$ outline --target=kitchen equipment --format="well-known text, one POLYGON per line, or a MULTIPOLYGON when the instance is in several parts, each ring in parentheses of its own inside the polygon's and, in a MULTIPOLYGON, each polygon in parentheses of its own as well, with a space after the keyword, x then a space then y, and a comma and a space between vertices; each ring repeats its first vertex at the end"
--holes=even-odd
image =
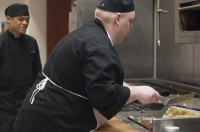
POLYGON ((152 131, 152 123, 145 122, 147 121, 142 122, 140 122, 144 120, 138 121, 139 120, 134 118, 136 117, 132 116, 129 116, 128 119, 141 126, 150 131, 152 131))
POLYGON ((147 111, 143 113, 142 113, 139 111, 135 112, 134 113, 134 114, 128 116, 127 118, 132 121, 146 129, 151 132, 164 132, 165 128, 165 127, 170 126, 175 126, 179 127, 181 132, 199 132, 200 128, 199 121, 200 123, 200 118, 189 118, 191 117, 185 118, 162 118, 163 115, 162 115, 160 111, 147 111))
POLYGON ((156 118, 152 120, 153 123, 152 124, 153 132, 163 132, 166 126, 176 126, 180 128, 180 132, 199 132, 200 128, 199 121, 200 123, 200 118, 174 118, 166 119, 160 118, 156 118))
POLYGON ((187 132, 191 131, 194 132, 198 132, 200 129, 199 121, 200 123, 200 118, 196 117, 180 118, 169 118, 171 119, 162 118, 170 106, 175 105, 180 105, 184 107, 189 107, 193 109, 194 110, 200 108, 200 97, 199 92, 194 91, 196 90, 191 90, 192 88, 189 90, 194 92, 196 93, 192 93, 188 91, 186 93, 185 88, 186 87, 179 86, 177 85, 178 89, 175 89, 174 86, 169 88, 167 86, 169 85, 152 85, 152 83, 149 84, 156 89, 160 94, 161 95, 165 97, 166 101, 161 99, 161 101, 164 103, 143 104, 138 101, 135 101, 130 104, 126 105, 118 114, 117 118, 118 118, 137 129, 141 132, 163 132, 165 131, 165 127, 168 127, 175 126, 180 128, 180 132, 187 132))
MULTIPOLYGON (((165 127, 170 126, 175 126, 180 127, 180 131, 183 132, 187 132, 191 130, 193 132, 197 132, 199 131, 196 131, 200 129, 199 121, 200 123, 200 118, 196 117, 180 118, 174 118, 166 119, 161 117, 166 113, 166 111, 167 109, 172 106, 177 106, 194 110, 200 110, 200 105, 198 105, 199 99, 199 98, 192 97, 196 94, 194 93, 188 93, 190 94, 180 95, 179 94, 180 98, 176 97, 177 100, 174 100, 177 102, 167 100, 170 102, 175 102, 171 104, 166 103, 166 105, 163 105, 163 108, 159 106, 158 108, 160 108, 157 110, 153 108, 153 107, 156 106, 157 108, 158 104, 162 105, 159 103, 155 104, 149 104, 147 108, 145 104, 142 108, 146 108, 144 110, 132 111, 125 111, 122 113, 121 114, 131 121, 135 122, 134 123, 139 125, 148 131, 153 132, 159 132, 164 131, 165 127), (187 106, 181 105, 179 105, 179 104, 183 103, 187 106), (151 106, 153 109, 151 110, 150 108, 151 106)), ((133 103, 130 107, 133 105, 136 107, 141 108, 138 103, 133 103)), ((171 97, 175 98, 174 95, 170 95, 169 97, 171 97)))
POLYGON ((165 128, 165 132, 179 132, 180 128, 176 126, 166 126, 165 128))
POLYGON ((171 97, 167 97, 161 96, 160 100, 164 105, 168 105, 180 102, 187 100, 188 100, 194 97, 195 93, 193 92, 192 92, 188 94, 175 96, 170 98, 171 97))

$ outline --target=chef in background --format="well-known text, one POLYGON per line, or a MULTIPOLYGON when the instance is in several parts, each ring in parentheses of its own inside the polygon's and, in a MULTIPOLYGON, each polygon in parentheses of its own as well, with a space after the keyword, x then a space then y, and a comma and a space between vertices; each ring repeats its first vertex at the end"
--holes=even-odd
POLYGON ((5 15, 7 19, 8 29, 7 31, 0 35, 0 132, 14 132, 13 124, 19 109, 21 106, 26 95, 33 83, 37 75, 41 69, 41 64, 38 47, 36 40, 30 36, 25 34, 28 26, 30 17, 29 15, 28 6, 24 4, 16 3, 9 6, 5 9, 5 15))
POLYGON ((133 27, 133 21, 135 17, 135 10, 133 0, 104 0, 99 2, 95 11, 95 19, 89 22, 71 33, 62 39, 57 45, 48 59, 42 73, 40 73, 25 100, 15 121, 14 126, 18 132, 90 132, 94 131, 105 123, 119 112, 123 106, 133 101, 138 100, 145 104, 158 102, 160 97, 159 93, 149 86, 130 86, 126 84, 123 85, 124 74, 122 66, 117 53, 113 46, 113 45, 122 43, 127 37, 128 33, 133 27))

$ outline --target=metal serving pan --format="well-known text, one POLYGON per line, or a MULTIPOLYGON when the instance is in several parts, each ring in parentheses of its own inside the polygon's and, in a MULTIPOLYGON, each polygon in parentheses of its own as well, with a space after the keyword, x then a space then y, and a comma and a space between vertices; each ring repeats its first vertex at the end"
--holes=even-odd
MULTIPOLYGON (((180 128, 180 132, 199 132, 200 128, 200 118, 179 118, 171 118, 165 119, 167 118, 162 118, 162 117, 166 111, 171 105, 168 106, 166 106, 160 111, 148 111, 142 112, 140 111, 127 113, 128 119, 132 120, 133 121, 137 124, 150 131, 151 132, 164 132, 164 128, 167 126, 176 126, 180 128), (149 118, 150 120, 147 119, 149 118)), ((172 106, 174 106, 186 108, 194 110, 200 110, 198 106, 197 108, 192 107, 188 107, 176 104, 177 105, 173 104, 172 106)))
POLYGON ((134 112, 134 115, 128 117, 129 119, 133 121, 137 124, 150 131, 151 132, 164 132, 164 128, 167 126, 176 126, 180 128, 180 132, 199 132, 200 128, 200 118, 167 118, 161 118, 162 116, 160 111, 153 111, 149 112, 142 113, 138 112, 134 112), (152 121, 142 119, 143 117, 148 118, 152 118, 152 121))
POLYGON ((159 118, 155 118, 154 120, 153 118, 152 126, 153 130, 151 131, 156 132, 164 132, 164 128, 167 126, 176 126, 180 128, 179 132, 199 132, 200 128, 200 118, 173 118, 169 119, 159 118))

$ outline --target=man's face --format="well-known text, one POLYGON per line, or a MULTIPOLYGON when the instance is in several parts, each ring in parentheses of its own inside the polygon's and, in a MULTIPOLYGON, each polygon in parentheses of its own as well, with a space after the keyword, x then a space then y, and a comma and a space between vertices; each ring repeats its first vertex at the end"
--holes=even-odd
POLYGON ((133 21, 135 17, 135 12, 133 11, 134 12, 125 13, 121 15, 118 28, 118 32, 117 43, 119 44, 125 41, 127 38, 129 32, 133 27, 133 21))
POLYGON ((21 36, 21 35, 26 33, 26 30, 29 24, 29 21, 30 17, 28 16, 21 16, 13 17, 7 16, 8 23, 10 32, 14 34, 16 38, 17 37, 21 36))

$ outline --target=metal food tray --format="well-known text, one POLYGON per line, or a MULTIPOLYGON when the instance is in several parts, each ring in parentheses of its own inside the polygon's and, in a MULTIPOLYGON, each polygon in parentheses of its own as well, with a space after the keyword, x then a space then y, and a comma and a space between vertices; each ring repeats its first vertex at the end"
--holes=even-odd
POLYGON ((172 118, 168 119, 160 118, 155 118, 157 119, 153 119, 152 128, 154 129, 151 131, 156 132, 164 132, 164 128, 167 126, 177 126, 181 129, 178 131, 183 132, 199 132, 200 128, 200 118, 172 118))
MULTIPOLYGON (((140 111, 132 113, 126 113, 129 119, 140 125, 148 130, 152 132, 164 132, 164 128, 167 126, 177 126, 180 128, 180 132, 199 132, 200 130, 200 118, 168 118, 170 119, 162 118, 162 117, 166 111, 170 106, 166 106, 163 110, 159 111, 150 111, 140 112, 140 111), (141 120, 141 116, 142 117, 152 118, 152 122, 141 120), (130 116, 134 117, 131 120, 130 116)), ((198 98, 192 98, 192 99, 178 103, 176 104, 180 105, 187 106, 191 107, 200 108, 200 99, 198 98)))
MULTIPOLYGON (((164 131, 164 127, 169 126, 177 126, 181 129, 178 131, 183 132, 199 132, 200 130, 200 118, 172 118, 168 119, 162 118, 156 118, 152 120, 152 126, 153 130, 151 131, 156 132, 160 132, 164 131)), ((192 98, 192 99, 185 101, 183 101, 176 104, 189 107, 193 108, 192 107, 196 108, 200 108, 200 98, 192 98)), ((167 109, 168 108, 164 108, 166 112, 167 109)), ((161 113, 163 116, 163 111, 161 113)), ((159 116, 161 116, 160 114, 159 116)))

